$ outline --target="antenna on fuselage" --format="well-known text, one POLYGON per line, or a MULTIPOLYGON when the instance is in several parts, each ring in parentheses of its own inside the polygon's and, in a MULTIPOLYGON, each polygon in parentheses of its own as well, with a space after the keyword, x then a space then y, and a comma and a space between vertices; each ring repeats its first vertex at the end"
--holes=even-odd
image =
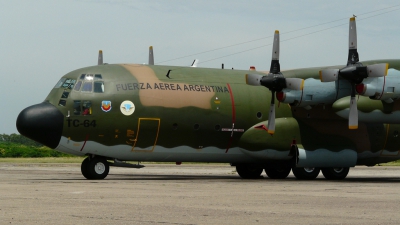
POLYGON ((103 54, 102 50, 99 50, 98 59, 98 65, 102 65, 103 63, 103 54))
POLYGON ((154 65, 154 59, 153 50, 153 46, 150 46, 149 49, 149 56, 148 65, 154 65))
POLYGON ((171 71, 172 70, 168 70, 166 77, 168 77, 170 80, 171 78, 169 76, 171 71))
POLYGON ((197 59, 195 59, 192 64, 191 67, 197 67, 197 66, 199 62, 199 60, 197 59))

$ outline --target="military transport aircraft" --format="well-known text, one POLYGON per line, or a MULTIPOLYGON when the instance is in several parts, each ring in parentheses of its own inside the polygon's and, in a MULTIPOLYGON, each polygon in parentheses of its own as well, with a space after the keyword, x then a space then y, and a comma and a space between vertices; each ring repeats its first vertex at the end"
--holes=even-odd
POLYGON ((356 23, 353 16, 349 26, 349 49, 347 65, 281 71, 279 63, 279 32, 275 31, 270 72, 231 70, 185 67, 132 64, 104 64, 99 56, 99 65, 78 69, 63 76, 51 91, 44 102, 26 108, 19 115, 16 122, 17 129, 23 135, 58 151, 85 157, 81 166, 82 175, 88 179, 103 179, 109 174, 109 166, 142 167, 127 161, 188 162, 215 162, 230 163, 242 178, 258 178, 264 169, 270 179, 284 179, 292 171, 296 178, 308 180, 315 179, 321 171, 326 179, 345 179, 351 166, 362 165, 370 166, 399 159, 400 100, 400 60, 377 60, 360 62, 357 50, 356 23))

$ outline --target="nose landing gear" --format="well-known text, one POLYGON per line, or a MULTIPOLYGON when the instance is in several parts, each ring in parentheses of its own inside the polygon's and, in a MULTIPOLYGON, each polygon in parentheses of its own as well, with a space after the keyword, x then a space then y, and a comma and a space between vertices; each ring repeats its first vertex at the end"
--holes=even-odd
POLYGON ((109 171, 109 164, 105 158, 96 156, 92 157, 88 156, 90 157, 85 158, 81 165, 81 169, 82 175, 87 179, 91 179, 89 180, 96 179, 103 179, 108 175, 109 171))

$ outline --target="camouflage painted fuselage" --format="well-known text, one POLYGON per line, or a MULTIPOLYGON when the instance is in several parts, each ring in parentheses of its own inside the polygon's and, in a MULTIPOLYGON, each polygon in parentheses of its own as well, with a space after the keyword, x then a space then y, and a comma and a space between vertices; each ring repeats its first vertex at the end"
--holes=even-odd
MULTIPOLYGON (((357 130, 348 130, 347 119, 340 115, 339 111, 348 109, 348 97, 334 96, 336 103, 313 105, 311 109, 291 106, 283 103, 276 105, 276 130, 274 135, 269 135, 266 130, 268 119, 270 92, 267 88, 245 85, 245 75, 248 71, 126 64, 104 65, 79 69, 68 73, 63 78, 74 80, 75 86, 62 85, 54 88, 45 100, 55 106, 64 116, 62 135, 56 150, 77 155, 92 154, 125 161, 165 161, 178 162, 187 161, 243 163, 263 163, 275 160, 290 160, 293 156, 291 145, 295 144, 300 148, 309 151, 322 150, 332 152, 351 151, 357 153, 357 164, 368 165, 399 159, 400 141, 398 134, 400 121, 375 121, 361 120, 357 130), (97 79, 102 84, 100 91, 83 91, 85 81, 96 82, 96 77, 92 80, 87 78, 87 74, 100 75, 97 79), (77 88, 79 80, 82 87, 77 88), (166 74, 170 70, 169 79, 166 74)), ((399 100, 390 104, 360 96, 359 104, 359 113, 369 113, 373 111, 384 118, 400 110, 399 100)), ((318 80, 320 67, 315 68, 284 71, 284 76, 318 80)), ((400 70, 400 60, 379 60, 390 64, 389 68, 400 70)), ((365 66, 376 62, 364 62, 365 66)))

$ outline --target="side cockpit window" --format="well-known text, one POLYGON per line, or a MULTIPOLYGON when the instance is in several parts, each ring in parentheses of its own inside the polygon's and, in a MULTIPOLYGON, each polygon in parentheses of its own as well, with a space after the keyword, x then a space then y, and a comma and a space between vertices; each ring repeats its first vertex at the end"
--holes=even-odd
POLYGON ((60 88, 63 83, 65 82, 66 78, 61 78, 54 87, 55 88, 60 88))
POLYGON ((74 115, 80 115, 81 113, 81 101, 79 100, 75 100, 74 103, 74 115))
POLYGON ((91 115, 92 113, 92 106, 91 101, 84 101, 86 100, 82 101, 82 115, 91 115))
POLYGON ((61 78, 54 87, 54 88, 58 88, 71 89, 74 87, 76 80, 77 79, 65 78, 61 78))
POLYGON ((104 83, 102 80, 102 75, 100 74, 82 74, 79 76, 79 80, 75 86, 74 90, 77 91, 85 92, 104 93, 105 87, 104 83))
POLYGON ((58 105, 61 106, 66 106, 67 103, 67 99, 69 96, 71 89, 73 89, 77 79, 67 78, 63 77, 65 78, 61 78, 54 87, 55 88, 63 88, 64 90, 61 95, 58 105))
POLYGON ((83 116, 91 115, 92 113, 92 105, 91 101, 85 100, 75 100, 74 103, 74 115, 85 115, 83 116))
POLYGON ((63 83, 61 87, 65 89, 71 89, 73 88, 76 81, 77 80, 73 79, 67 78, 64 83, 63 83))

